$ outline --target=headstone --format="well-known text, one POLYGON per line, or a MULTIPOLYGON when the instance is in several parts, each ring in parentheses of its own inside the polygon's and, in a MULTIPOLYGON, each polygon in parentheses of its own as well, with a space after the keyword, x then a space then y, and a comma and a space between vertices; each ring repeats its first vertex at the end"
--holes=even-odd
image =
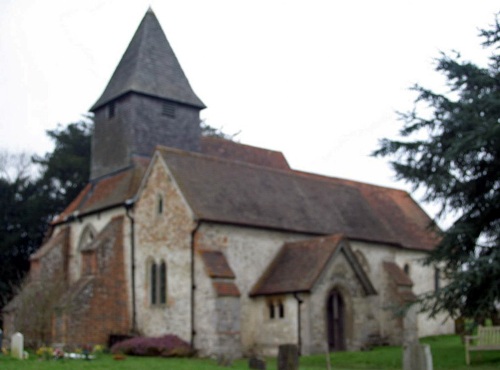
POLYGON ((285 344, 279 346, 278 359, 277 366, 278 370, 299 370, 299 362, 298 349, 297 345, 293 344, 285 344))
POLYGON ((11 353, 12 357, 20 359, 24 359, 24 339, 22 334, 18 332, 17 332, 12 335, 11 340, 11 353))
POLYGON ((232 366, 232 363, 233 361, 231 357, 225 354, 219 354, 217 357, 217 365, 223 367, 228 367, 232 366))
POLYGON ((249 368, 251 369, 266 370, 266 364, 265 360, 257 357, 252 356, 254 357, 250 357, 248 364, 249 368))
POLYGON ((417 342, 412 342, 414 343, 409 344, 404 347, 403 364, 403 370, 433 370, 433 366, 432 355, 430 350, 430 346, 425 344, 421 344, 417 342))

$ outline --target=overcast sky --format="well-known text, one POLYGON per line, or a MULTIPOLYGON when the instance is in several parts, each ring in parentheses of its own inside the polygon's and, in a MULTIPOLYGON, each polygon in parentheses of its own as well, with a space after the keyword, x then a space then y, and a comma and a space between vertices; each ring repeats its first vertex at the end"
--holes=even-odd
POLYGON ((194 90, 207 106, 201 116, 211 125, 230 133, 241 132, 236 138, 242 143, 283 151, 292 168, 394 187, 409 189, 404 183, 394 183, 393 174, 385 160, 369 157, 380 138, 395 136, 401 124, 395 112, 411 109, 415 96, 408 89, 416 82, 435 89, 443 89, 443 78, 434 71, 433 61, 441 51, 459 50, 464 58, 481 64, 485 63, 487 54, 480 46, 477 30, 493 23, 495 13, 500 10, 498 1, 421 0, 417 1, 375 1, 179 0, 175 1, 155 0, 74 0, 0 0, 0 149, 45 153, 53 148, 44 131, 79 119, 100 96, 147 9, 151 4, 194 90))

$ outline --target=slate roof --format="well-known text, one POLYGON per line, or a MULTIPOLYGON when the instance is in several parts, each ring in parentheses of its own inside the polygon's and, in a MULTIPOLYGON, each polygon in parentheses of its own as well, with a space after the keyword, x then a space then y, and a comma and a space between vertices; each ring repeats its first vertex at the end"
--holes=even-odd
POLYGON ((289 293, 310 292, 321 274, 329 262, 336 254, 342 250, 364 289, 366 294, 377 294, 368 277, 355 257, 343 235, 338 234, 328 237, 314 238, 303 241, 294 242, 285 244, 259 280, 250 292, 250 296, 284 294, 289 293))
POLYGON ((102 95, 89 110, 94 111, 109 102, 129 92, 134 92, 165 99, 201 108, 205 108, 204 104, 196 95, 192 89, 153 11, 149 9, 145 15, 102 95))
POLYGON ((189 204, 198 219, 217 222, 250 226, 321 235, 344 234, 350 239, 391 244, 413 249, 430 250, 436 245, 437 240, 426 227, 432 221, 410 197, 407 193, 397 190, 362 184, 292 171, 279 170, 240 162, 231 161, 173 149, 158 147, 158 151, 163 158, 189 204))
POLYGON ((273 168, 285 170, 289 170, 290 168, 286 159, 282 152, 265 149, 234 142, 229 140, 213 137, 202 137, 200 140, 200 148, 201 153, 226 159, 236 161, 240 161, 273 168))

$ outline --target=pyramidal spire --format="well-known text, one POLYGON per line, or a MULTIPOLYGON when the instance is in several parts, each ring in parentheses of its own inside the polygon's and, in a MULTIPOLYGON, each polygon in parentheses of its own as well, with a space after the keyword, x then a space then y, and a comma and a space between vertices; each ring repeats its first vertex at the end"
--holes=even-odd
POLYGON ((93 111, 127 93, 132 92, 169 100, 203 109, 205 105, 196 95, 190 85, 169 43, 153 10, 149 7, 136 32, 103 93, 90 110, 93 111))

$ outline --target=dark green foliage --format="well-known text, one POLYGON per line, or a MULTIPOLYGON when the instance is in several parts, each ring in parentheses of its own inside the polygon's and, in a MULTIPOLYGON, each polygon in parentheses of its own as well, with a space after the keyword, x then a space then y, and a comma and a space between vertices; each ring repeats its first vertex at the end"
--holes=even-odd
POLYGON ((30 168, 21 170, 14 176, 9 177, 5 169, 0 175, 0 309, 10 300, 14 292, 15 287, 19 285, 29 268, 29 257, 41 245, 49 224, 53 217, 62 211, 84 186, 88 180, 90 163, 90 131, 91 123, 83 121, 46 132, 55 143, 55 149, 43 157, 34 157, 30 168), (39 176, 32 175, 37 164, 39 168, 39 176))
POLYGON ((374 155, 395 158, 391 163, 399 179, 412 184, 415 189, 421 187, 426 189, 425 201, 438 201, 442 206, 440 215, 451 211, 457 218, 452 226, 443 233, 441 243, 425 262, 440 266, 445 277, 451 279, 450 284, 423 298, 424 308, 432 314, 445 310, 453 316, 462 315, 479 319, 497 315, 495 306, 500 300, 500 66, 498 51, 500 47, 500 31, 498 16, 492 29, 481 31, 481 36, 485 38, 484 46, 492 53, 489 66, 481 67, 461 59, 459 54, 450 56, 443 53, 437 61, 436 71, 445 74, 450 92, 443 94, 436 93, 417 84, 412 89, 418 94, 415 111, 399 114, 403 124, 400 140, 384 139, 374 155))
POLYGON ((203 136, 209 137, 213 137, 234 141, 234 138, 240 133, 238 132, 234 134, 228 134, 223 131, 222 128, 216 128, 207 124, 205 120, 201 120, 200 124, 202 135, 203 136))

